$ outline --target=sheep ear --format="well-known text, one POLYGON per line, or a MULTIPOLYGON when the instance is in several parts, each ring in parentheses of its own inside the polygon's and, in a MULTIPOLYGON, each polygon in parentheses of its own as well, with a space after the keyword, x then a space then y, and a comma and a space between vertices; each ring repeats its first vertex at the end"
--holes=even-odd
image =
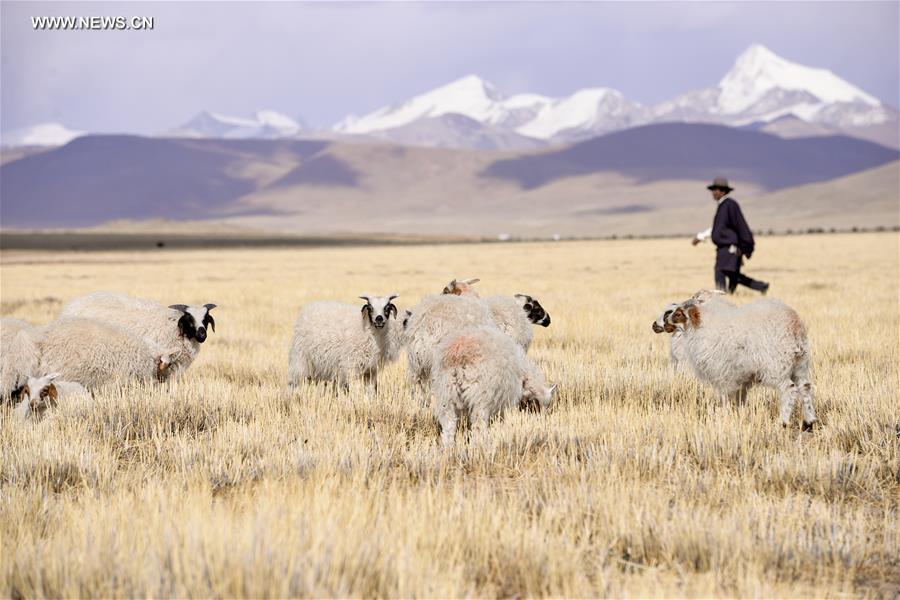
POLYGON ((698 307, 694 305, 687 308, 687 314, 691 322, 694 327, 699 327, 701 323, 701 318, 700 311, 698 307))
POLYGON ((399 297, 399 295, 397 294, 392 294, 388 296, 388 302, 390 302, 395 299, 399 297))
POLYGON ((172 304, 174 305, 169 305, 168 309, 169 308, 172 309, 177 310, 184 313, 187 311, 188 307, 187 305, 181 304, 172 304))
POLYGON ((211 303, 207 303, 209 304, 205 304, 204 306, 207 310, 208 311, 218 307, 216 306, 218 305, 211 303))
POLYGON ((370 302, 370 297, 366 295, 362 295, 362 296, 357 297, 364 300, 368 303, 370 302))
POLYGON ((463 283, 471 285, 476 283, 480 282, 480 279, 478 278, 472 278, 470 279, 464 280, 464 282, 463 283))
POLYGON ((52 381, 60 377, 60 373, 56 372, 48 374, 44 377, 49 381, 53 382, 52 381))
POLYGON ((556 395, 558 391, 558 385, 555 383, 550 386, 549 391, 551 397, 557 396, 556 395))

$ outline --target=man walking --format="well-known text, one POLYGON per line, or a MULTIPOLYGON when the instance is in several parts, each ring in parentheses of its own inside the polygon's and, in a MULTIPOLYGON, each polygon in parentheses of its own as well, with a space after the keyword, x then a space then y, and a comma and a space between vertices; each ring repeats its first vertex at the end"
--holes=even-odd
POLYGON ((769 287, 768 283, 752 279, 740 272, 744 256, 750 258, 754 250, 754 238, 737 202, 728 195, 733 191, 726 178, 718 177, 708 187, 717 206, 712 228, 700 233, 692 240, 694 246, 710 237, 716 246, 715 281, 717 289, 733 294, 738 284, 744 285, 765 295, 769 287))

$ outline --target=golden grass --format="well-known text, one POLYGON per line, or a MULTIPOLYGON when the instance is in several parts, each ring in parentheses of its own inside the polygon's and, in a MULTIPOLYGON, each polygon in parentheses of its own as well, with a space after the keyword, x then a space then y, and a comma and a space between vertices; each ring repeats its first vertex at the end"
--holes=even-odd
POLYGON ((747 272, 772 281, 772 294, 794 306, 806 320, 812 340, 819 429, 811 435, 780 428, 774 391, 755 388, 746 407, 719 409, 708 389, 667 369, 667 340, 649 329, 661 306, 711 284, 712 252, 680 240, 377 248, 76 253, 5 253, 2 257, 2 313, 44 323, 52 319, 66 300, 89 291, 115 289, 172 302, 217 302, 217 329, 186 376, 165 386, 99 393, 94 405, 61 407, 50 419, 23 426, 0 410, 0 594, 7 597, 562 596, 893 596, 900 588, 900 535, 897 530, 900 465, 898 374, 898 234, 890 234, 762 239, 747 272), (306 301, 329 298, 353 301, 359 293, 398 292, 404 308, 453 277, 479 276, 483 293, 530 292, 538 297, 554 319, 550 329, 538 329, 531 353, 561 389, 558 405, 549 414, 514 414, 448 455, 441 452, 429 410, 414 403, 402 360, 382 373, 378 398, 365 401, 358 388, 335 398, 320 386, 307 386, 293 399, 285 391, 287 347, 296 310, 306 301))

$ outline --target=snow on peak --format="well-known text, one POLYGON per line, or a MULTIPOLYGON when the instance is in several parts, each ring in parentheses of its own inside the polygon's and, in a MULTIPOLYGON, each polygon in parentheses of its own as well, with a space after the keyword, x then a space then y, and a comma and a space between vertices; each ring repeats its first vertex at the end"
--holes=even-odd
POLYGON ((593 129, 606 111, 605 106, 611 98, 620 103, 628 103, 619 92, 606 88, 593 88, 581 90, 569 97, 554 98, 532 93, 522 93, 507 97, 490 83, 475 75, 469 75, 412 98, 408 101, 384 108, 361 117, 349 116, 335 126, 335 130, 346 133, 364 134, 400 127, 421 119, 457 113, 484 124, 503 128, 527 136, 548 140, 559 132, 571 129, 593 129))
POLYGON ((591 130, 602 127, 601 121, 615 113, 625 104, 629 104, 622 94, 616 90, 605 88, 586 88, 575 92, 570 96, 553 100, 541 108, 534 119, 517 129, 517 133, 541 139, 549 139, 561 132, 573 129, 591 130))
POLYGON ((344 133, 363 134, 403 126, 421 118, 435 117, 453 113, 463 115, 483 123, 490 122, 498 116, 498 103, 502 103, 503 97, 492 84, 475 75, 468 75, 419 95, 401 103, 383 108, 364 116, 345 119, 336 125, 335 129, 344 133))
POLYGON ((837 76, 827 69, 812 68, 788 61, 760 44, 753 44, 738 56, 732 68, 719 83, 720 95, 718 101, 718 110, 723 114, 738 114, 750 108, 773 90, 808 94, 824 103, 859 102, 875 107, 880 106, 880 101, 837 76))
POLYGON ((290 137, 304 128, 295 120, 273 110, 260 110, 251 118, 230 116, 208 111, 202 111, 186 123, 167 135, 173 135, 177 137, 222 138, 234 139, 253 138, 267 138, 290 137))
POLYGON ((61 146, 80 136, 85 135, 85 131, 72 130, 59 123, 49 122, 15 130, 3 135, 0 141, 0 145, 9 147, 20 146, 61 146))
POLYGON ((283 114, 273 110, 261 110, 256 113, 256 120, 260 123, 278 129, 297 132, 302 128, 299 122, 283 114))

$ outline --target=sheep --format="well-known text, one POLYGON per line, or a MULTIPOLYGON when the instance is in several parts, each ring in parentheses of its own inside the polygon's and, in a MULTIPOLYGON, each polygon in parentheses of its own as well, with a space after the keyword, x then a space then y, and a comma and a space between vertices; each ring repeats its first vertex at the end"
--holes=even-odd
POLYGON ((444 287, 442 293, 450 295, 479 297, 477 293, 472 286, 481 280, 477 278, 473 278, 471 279, 460 280, 454 279, 444 287))
POLYGON ((493 319, 498 328, 509 336, 521 347, 527 352, 533 339, 533 325, 548 327, 551 321, 549 316, 537 300, 526 294, 517 294, 513 297, 503 296, 491 296, 483 299, 490 311, 493 319))
POLYGON ((28 377, 22 388, 21 400, 15 408, 14 413, 18 418, 24 420, 30 418, 41 419, 49 409, 54 408, 61 399, 70 402, 78 400, 91 400, 91 394, 79 383, 58 380, 60 373, 52 373, 39 377, 28 377))
POLYGON ((802 431, 812 431, 816 422, 810 373, 810 346, 805 325, 794 309, 775 299, 764 299, 739 307, 715 297, 703 303, 696 297, 679 304, 669 316, 667 321, 683 327, 684 346, 687 359, 697 377, 714 387, 722 404, 735 395, 740 403, 745 402, 748 389, 756 382, 776 389, 780 392, 780 419, 784 427, 788 426, 798 397, 802 408, 802 431))
MULTIPOLYGON (((670 341, 670 365, 677 371, 686 371, 688 367, 686 352, 683 336, 684 328, 682 323, 675 324, 670 322, 668 318, 678 307, 678 303, 671 303, 664 308, 652 325, 652 330, 656 333, 665 332, 671 334, 670 341)), ((703 303, 724 292, 717 290, 700 290, 691 297, 699 303, 703 303)))
POLYGON ((35 372, 38 366, 40 357, 38 343, 40 334, 39 328, 25 321, 10 317, 2 317, 0 321, 0 402, 5 401, 15 402, 18 398, 22 387, 30 375, 35 372))
POLYGON ((215 322, 210 312, 216 304, 194 305, 174 304, 167 307, 155 301, 112 292, 96 292, 70 301, 62 310, 61 318, 78 317, 95 319, 119 326, 163 349, 179 347, 181 351, 176 363, 172 364, 172 373, 179 373, 188 368, 197 357, 201 345, 208 337, 208 329, 215 332, 215 322))
POLYGON ((386 296, 364 295, 359 297, 365 301, 361 310, 358 305, 327 301, 313 302, 302 307, 298 315, 289 352, 288 383, 290 389, 297 388, 302 380, 331 382, 348 391, 350 381, 358 377, 362 378, 368 392, 377 392, 377 375, 382 366, 398 358, 404 339, 403 323, 397 319, 398 311, 393 301, 398 295, 393 294, 386 296))
POLYGON ((38 372, 44 373, 57 372, 65 380, 78 383, 89 389, 95 389, 107 384, 131 380, 148 381, 165 381, 171 373, 172 365, 182 351, 181 345, 168 349, 161 349, 123 328, 93 319, 77 318, 64 318, 53 322, 45 327, 39 344, 41 357, 38 372))
POLYGON ((472 326, 495 326, 493 318, 487 306, 477 298, 459 295, 442 294, 425 296, 413 309, 406 328, 406 341, 408 374, 423 404, 428 400, 426 389, 430 382, 435 349, 443 338, 453 332, 472 326))
MULTIPOLYGON (((533 331, 530 325, 540 325, 547 328, 550 324, 551 320, 549 315, 540 304, 538 300, 527 294, 518 293, 512 298, 505 296, 492 296, 482 299, 487 305, 498 328, 516 341, 523 349, 527 351, 533 339, 533 331)), ((443 290, 443 294, 480 298, 473 285, 481 280, 476 278, 463 280, 453 279, 443 290)))
POLYGON ((494 326, 482 326, 468 328, 445 337, 436 349, 432 385, 435 394, 434 415, 440 426, 442 443, 446 448, 453 445, 459 420, 466 416, 473 429, 483 430, 496 417, 513 408, 539 410, 549 408, 557 386, 547 386, 540 371, 525 355, 525 351, 509 337, 494 326))

